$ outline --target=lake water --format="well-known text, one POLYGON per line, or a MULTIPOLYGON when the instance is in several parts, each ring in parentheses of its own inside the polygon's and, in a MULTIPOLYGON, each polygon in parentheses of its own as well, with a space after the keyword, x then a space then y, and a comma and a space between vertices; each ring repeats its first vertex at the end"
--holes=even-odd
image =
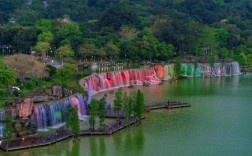
MULTIPOLYGON (((135 89, 139 88, 145 93, 146 103, 153 104, 160 101, 175 100, 183 101, 192 103, 192 107, 179 109, 167 110, 161 110, 153 111, 147 115, 147 118, 138 126, 134 126, 130 127, 110 136, 90 136, 80 137, 80 142, 75 142, 68 140, 49 146, 6 153, 0 151, 0 156, 53 156, 57 155, 64 156, 97 156, 154 156, 181 155, 192 156, 201 155, 208 156, 239 155, 243 156, 252 155, 252 74, 248 74, 238 77, 206 78, 195 78, 180 80, 177 83, 173 82, 166 82, 162 85, 152 85, 148 87, 137 86, 133 88, 135 89)), ((103 93, 99 93, 97 97, 105 95, 103 93)), ((133 89, 125 88, 125 90, 132 91, 133 89)), ((113 95, 108 93, 108 99, 113 95)))

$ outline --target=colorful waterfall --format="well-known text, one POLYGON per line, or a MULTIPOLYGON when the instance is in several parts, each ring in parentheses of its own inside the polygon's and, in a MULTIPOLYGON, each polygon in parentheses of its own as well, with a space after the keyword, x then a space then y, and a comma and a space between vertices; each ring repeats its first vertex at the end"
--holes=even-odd
POLYGON ((41 105, 35 105, 34 107, 34 111, 31 118, 31 122, 37 127, 39 131, 43 131, 48 129, 49 128, 57 128, 63 126, 65 122, 65 116, 66 110, 68 105, 72 105, 77 108, 78 112, 79 119, 83 119, 84 116, 86 116, 86 106, 82 95, 78 95, 62 100, 50 103, 51 104, 41 105))
POLYGON ((154 68, 151 68, 149 69, 129 70, 119 71, 107 73, 102 73, 95 76, 92 76, 86 79, 85 84, 84 84, 87 89, 87 90, 91 92, 91 94, 101 91, 109 89, 115 88, 132 85, 141 85, 145 82, 147 82, 151 84, 157 84, 161 81, 160 80, 157 76, 156 72, 155 72, 154 68))
MULTIPOLYGON (((160 82, 160 80, 166 80, 171 79, 174 75, 174 64, 164 65, 156 65, 152 68, 148 69, 130 70, 119 71, 113 72, 103 73, 90 77, 86 79, 84 84, 86 89, 91 95, 101 91, 125 86, 134 85, 141 85, 145 82, 152 84, 156 84, 160 82)), ((241 74, 238 62, 232 62, 230 63, 215 63, 212 67, 208 64, 204 64, 200 63, 196 64, 188 63, 190 64, 181 64, 181 75, 185 77, 196 77, 200 76, 205 77, 211 77, 240 75, 241 74)))
POLYGON ((3 122, 5 117, 5 110, 0 110, 0 137, 4 136, 3 135, 3 130, 4 126, 3 122))
POLYGON ((232 62, 230 63, 214 63, 212 67, 208 64, 203 64, 199 63, 196 68, 194 64, 182 64, 181 68, 181 72, 182 76, 189 77, 196 77, 200 76, 207 77, 211 77, 228 76, 241 75, 239 64, 236 62, 232 62))

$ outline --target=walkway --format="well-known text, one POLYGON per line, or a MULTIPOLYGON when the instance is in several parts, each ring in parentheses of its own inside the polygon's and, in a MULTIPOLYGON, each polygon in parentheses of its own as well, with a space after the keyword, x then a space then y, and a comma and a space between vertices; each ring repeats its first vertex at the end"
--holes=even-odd
MULTIPOLYGON (((58 130, 55 134, 47 136, 41 137, 35 137, 37 136, 26 138, 22 138, 11 140, 11 142, 7 145, 7 141, 1 141, 0 146, 0 148, 4 150, 5 151, 11 151, 18 150, 43 146, 49 145, 55 143, 73 136, 71 130, 68 130, 64 129, 62 130, 58 130)), ((138 117, 134 117, 129 120, 125 119, 125 117, 121 117, 120 122, 117 121, 110 125, 106 125, 103 129, 91 130, 93 129, 81 130, 79 134, 83 136, 88 135, 110 135, 119 131, 129 126, 138 123, 140 123, 138 122, 146 117, 142 117, 140 120, 138 117)), ((145 106, 145 109, 147 112, 151 110, 169 108, 169 109, 176 108, 189 107, 192 105, 189 103, 177 102, 173 101, 173 102, 165 103, 156 104, 156 105, 145 106)), ((110 115, 105 116, 108 118, 114 118, 116 114, 113 113, 110 115)))

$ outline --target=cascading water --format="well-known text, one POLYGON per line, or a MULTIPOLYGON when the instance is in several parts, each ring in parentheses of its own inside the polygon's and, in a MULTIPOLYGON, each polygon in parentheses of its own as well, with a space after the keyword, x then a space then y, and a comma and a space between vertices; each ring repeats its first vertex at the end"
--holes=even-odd
MULTIPOLYGON (((98 75, 89 77, 85 81, 85 87, 91 96, 97 92, 98 92, 119 87, 127 86, 132 85, 141 85, 145 82, 152 84, 156 84, 160 82, 160 78, 166 80, 171 79, 174 75, 174 65, 172 64, 163 66, 161 65, 157 65, 153 68, 147 69, 131 70, 111 72, 107 73, 102 73, 98 75)), ((191 63, 187 64, 182 64, 181 67, 182 76, 189 77, 196 77, 200 76, 204 77, 221 76, 226 76, 239 75, 241 74, 238 62, 233 62, 231 63, 214 63, 214 66, 212 67, 208 64, 204 64, 200 63, 194 64, 191 63)))
POLYGON ((51 128, 56 128, 60 127, 64 124, 65 118, 64 114, 65 114, 66 109, 69 104, 69 100, 68 99, 64 101, 58 101, 54 103, 49 105, 48 114, 48 122, 49 126, 53 127, 51 128))
POLYGON ((141 85, 145 82, 147 82, 151 84, 156 84, 160 82, 160 80, 157 76, 155 71, 153 67, 149 69, 129 70, 112 72, 106 73, 102 73, 98 75, 90 77, 85 81, 85 86, 89 92, 89 93, 93 94, 99 91, 107 90, 110 89, 115 88, 132 85, 141 85))
POLYGON ((63 126, 65 122, 65 115, 67 108, 71 104, 71 100, 75 102, 77 104, 79 119, 83 119, 84 116, 86 116, 86 108, 83 97, 82 95, 76 95, 76 96, 66 99, 54 102, 50 104, 42 105, 35 105, 34 107, 34 111, 31 119, 33 124, 36 125, 39 131, 44 131, 48 129, 49 128, 57 128, 63 126))
POLYGON ((189 77, 194 77, 195 73, 196 73, 195 66, 194 64, 182 64, 181 70, 182 74, 182 76, 189 77))
POLYGON ((241 75, 239 64, 236 62, 230 62, 232 63, 227 63, 223 65, 223 75, 225 76, 240 75, 241 75))
POLYGON ((44 131, 48 130, 47 127, 47 115, 45 107, 41 105, 37 105, 39 106, 34 107, 34 113, 33 120, 37 120, 32 122, 34 123, 35 122, 39 130, 40 131, 44 131))
POLYGON ((76 98, 78 99, 80 108, 81 118, 80 116, 81 119, 85 118, 87 114, 86 109, 87 111, 87 104, 85 103, 82 95, 77 95, 76 98))
POLYGON ((170 79, 174 76, 174 65, 172 64, 168 64, 170 65, 165 65, 165 68, 167 68, 167 73, 168 75, 165 74, 166 77, 167 75, 169 80, 170 79))
POLYGON ((5 112, 6 111, 2 110, 0 112, 0 137, 4 136, 3 135, 3 130, 4 126, 3 122, 5 117, 5 112))

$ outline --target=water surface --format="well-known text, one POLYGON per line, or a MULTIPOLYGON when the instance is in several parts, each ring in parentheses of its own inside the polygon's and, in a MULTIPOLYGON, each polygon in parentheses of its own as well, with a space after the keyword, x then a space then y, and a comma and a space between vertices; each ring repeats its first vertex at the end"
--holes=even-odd
MULTIPOLYGON (((154 111, 148 114, 147 119, 144 120, 141 125, 128 128, 110 136, 101 136, 81 137, 80 142, 75 142, 68 140, 50 146, 37 148, 6 153, 0 151, 0 155, 19 156, 53 156, 57 155, 64 156, 86 156, 116 156, 120 155, 124 156, 154 156, 180 155, 193 156, 198 155, 211 156, 236 155, 246 156, 252 154, 252 84, 252 73, 238 77, 206 78, 200 78, 180 80, 177 83, 173 82, 167 82, 163 85, 152 85, 148 87, 137 86, 134 89, 140 88, 145 94, 147 104, 152 104, 159 101, 176 100, 184 101, 193 103, 191 108, 174 109, 170 111, 166 110, 160 110, 154 111)), ((96 96, 101 97, 105 93, 101 93, 96 96)), ((108 99, 114 95, 108 93, 108 99)), ((132 89, 125 88, 129 93, 132 89)))

